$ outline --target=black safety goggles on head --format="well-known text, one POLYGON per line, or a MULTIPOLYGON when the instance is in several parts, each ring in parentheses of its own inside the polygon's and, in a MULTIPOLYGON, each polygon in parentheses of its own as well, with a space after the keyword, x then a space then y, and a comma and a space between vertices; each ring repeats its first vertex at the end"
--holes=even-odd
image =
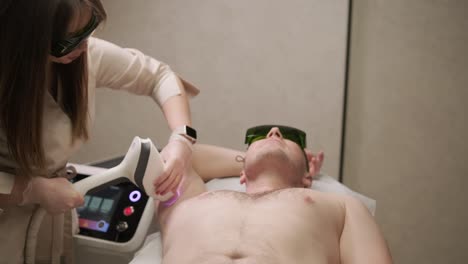
POLYGON ((275 125, 260 125, 262 126, 257 126, 250 128, 246 131, 245 144, 249 146, 256 141, 260 140, 265 139, 272 128, 277 127, 280 131, 284 139, 287 139, 292 141, 299 145, 304 154, 306 161, 306 167, 309 172, 309 166, 307 156, 304 150, 306 147, 306 134, 304 131, 291 127, 287 126, 275 125))
POLYGON ((96 29, 100 22, 93 12, 91 19, 87 25, 81 30, 77 33, 72 36, 58 41, 52 44, 51 50, 50 54, 55 57, 59 58, 64 56, 70 53, 92 34, 92 32, 96 29))

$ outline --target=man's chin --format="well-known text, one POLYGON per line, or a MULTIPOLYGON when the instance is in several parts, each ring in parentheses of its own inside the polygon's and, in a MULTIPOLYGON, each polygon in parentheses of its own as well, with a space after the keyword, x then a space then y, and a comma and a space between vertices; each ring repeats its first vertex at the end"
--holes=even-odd
POLYGON ((256 154, 256 162, 263 164, 269 164, 269 166, 276 166, 280 164, 284 164, 286 162, 290 162, 289 158, 285 152, 282 149, 272 145, 265 145, 258 149, 257 153, 256 154))

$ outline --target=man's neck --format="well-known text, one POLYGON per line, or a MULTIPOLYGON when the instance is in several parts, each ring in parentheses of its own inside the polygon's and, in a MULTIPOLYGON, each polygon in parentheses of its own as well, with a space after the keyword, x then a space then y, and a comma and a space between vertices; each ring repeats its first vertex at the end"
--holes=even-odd
POLYGON ((246 188, 246 192, 250 194, 262 193, 280 189, 288 188, 293 187, 289 184, 285 182, 284 183, 283 177, 280 176, 282 175, 276 175, 272 172, 263 172, 263 173, 256 176, 254 180, 250 180, 247 185, 246 188))

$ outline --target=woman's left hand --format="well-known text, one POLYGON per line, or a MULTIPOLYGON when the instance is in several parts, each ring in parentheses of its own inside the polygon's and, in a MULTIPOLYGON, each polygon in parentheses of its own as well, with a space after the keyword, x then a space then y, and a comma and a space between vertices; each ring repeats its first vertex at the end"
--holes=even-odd
POLYGON ((192 150, 189 141, 183 142, 187 139, 184 139, 171 138, 168 143, 161 152, 161 155, 165 164, 165 168, 163 173, 156 179, 154 183, 156 195, 163 195, 170 191, 175 190, 179 185, 187 168, 191 165, 192 150))

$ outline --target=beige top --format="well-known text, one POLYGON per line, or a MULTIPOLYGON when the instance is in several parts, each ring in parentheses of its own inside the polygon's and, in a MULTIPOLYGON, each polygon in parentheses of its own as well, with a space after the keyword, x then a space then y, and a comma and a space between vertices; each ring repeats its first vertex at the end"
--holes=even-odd
MULTIPOLYGON (((151 96, 160 106, 169 98, 180 93, 175 73, 166 65, 133 49, 124 49, 106 41, 95 38, 90 38, 88 46, 88 65, 89 69, 88 88, 89 124, 93 123, 95 115, 95 88, 100 87, 106 87, 117 90, 122 90, 136 94, 151 96)), ((64 232, 64 226, 72 226, 63 224, 65 220, 62 214, 51 217, 47 216, 43 222, 37 239, 33 225, 39 223, 37 206, 28 205, 26 206, 16 206, 0 209, 0 237, 3 242, 8 238, 9 243, 0 243, 0 263, 23 263, 26 254, 26 261, 30 260, 31 256, 28 248, 35 245, 35 240, 39 241, 35 255, 37 263, 59 263, 61 256, 70 256, 62 246, 66 245, 63 239, 72 232, 64 232)), ((80 140, 76 140, 72 145, 71 136, 71 121, 51 96, 46 94, 43 126, 44 132, 44 148, 46 156, 48 177, 63 167, 74 152, 84 143, 80 140)), ((0 193, 10 194, 14 183, 14 169, 17 165, 9 154, 4 133, 0 129, 0 193)), ((189 83, 181 79, 185 89, 190 96, 198 95, 199 90, 189 83)), ((71 241, 69 237, 67 241, 71 241)))
MULTIPOLYGON (((176 75, 169 66, 146 55, 135 49, 125 49, 103 40, 96 38, 90 38, 88 52, 89 75, 88 79, 89 123, 93 123, 95 116, 95 90, 99 87, 105 87, 116 90, 123 90, 134 94, 151 96, 160 107, 171 96, 181 94, 176 79, 176 75)), ((45 98, 45 106, 43 126, 44 132, 44 146, 47 170, 49 175, 63 167, 75 151, 83 144, 82 140, 76 140, 72 145, 71 136, 71 121, 55 101, 49 93, 45 98)), ((10 193, 14 182, 12 174, 16 165, 8 151, 7 144, 3 131, 0 131, 0 193, 10 193)), ((184 86, 190 96, 198 95, 199 90, 189 83, 182 80, 184 86)))

